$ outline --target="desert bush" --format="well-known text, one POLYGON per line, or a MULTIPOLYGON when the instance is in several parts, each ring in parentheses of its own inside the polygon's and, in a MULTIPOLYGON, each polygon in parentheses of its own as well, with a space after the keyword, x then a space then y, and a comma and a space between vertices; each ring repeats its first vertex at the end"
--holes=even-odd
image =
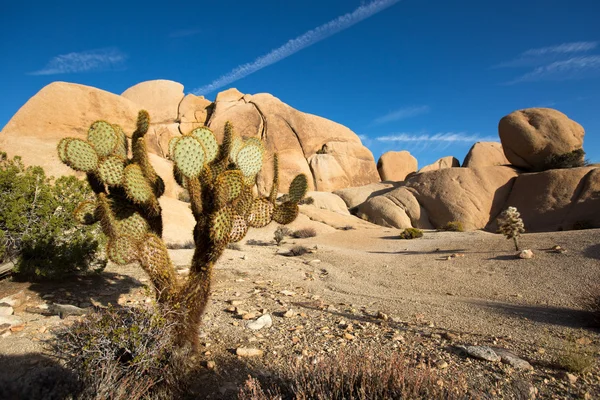
POLYGON ((281 225, 275 230, 274 235, 274 241, 276 242, 277 246, 279 246, 286 236, 291 236, 291 231, 288 227, 282 226, 281 225))
POLYGON ((182 190, 184 191, 179 192, 177 196, 177 198, 178 200, 183 202, 190 203, 191 201, 189 193, 187 190, 182 190))
POLYGON ((243 250, 242 246, 238 243, 237 242, 227 243, 227 249, 232 250, 238 251, 242 251, 243 250))
POLYGON ((345 231, 357 229, 354 226, 350 225, 344 225, 346 226, 341 226, 336 228, 336 229, 345 231))
POLYGON ((561 169, 581 167, 589 164, 585 159, 585 153, 583 149, 577 149, 571 152, 559 155, 552 154, 546 158, 544 162, 544 166, 542 170, 555 169, 561 169))
POLYGON ((444 380, 443 384, 439 383, 439 378, 433 369, 427 368, 419 369, 399 354, 380 351, 361 350, 341 352, 336 356, 329 356, 318 359, 315 363, 309 362, 286 365, 276 378, 269 382, 250 377, 239 391, 238 399, 252 400, 301 399, 330 399, 334 400, 351 399, 360 400, 383 399, 447 399, 464 398, 466 391, 466 385, 454 376, 455 381, 444 380))
POLYGON ((315 237, 317 234, 315 229, 313 228, 304 228, 297 230, 292 233, 291 236, 295 238, 306 238, 315 237))
POLYGON ((592 354, 586 353, 572 345, 568 345, 566 348, 562 349, 554 359, 555 366, 570 372, 583 374, 586 373, 592 369, 595 363, 595 356, 592 354))
POLYGON ((57 355, 66 360, 66 367, 75 373, 85 389, 83 398, 112 399, 172 398, 178 393, 184 393, 186 386, 183 379, 187 367, 184 360, 189 355, 183 350, 174 348, 176 325, 168 315, 174 312, 157 306, 147 308, 131 307, 101 309, 57 331, 52 346, 57 355))
POLYGON ((441 228, 441 230, 445 231, 464 232, 464 228, 462 222, 458 221, 450 221, 441 228))
POLYGON ((499 233, 501 233, 508 239, 513 239, 516 251, 519 251, 519 244, 518 239, 521 234, 525 232, 524 224, 516 207, 508 207, 505 211, 504 210, 498 219, 499 233))
POLYGON ((77 205, 93 196, 88 183, 71 176, 57 179, 47 178, 42 167, 25 167, 19 156, 9 160, 6 153, 0 153, 0 261, 16 260, 15 272, 23 278, 60 278, 67 274, 90 269, 102 269, 107 264, 101 249, 103 238, 98 227, 80 226, 73 215, 77 205))
POLYGON ((304 246, 295 246, 291 248, 289 252, 289 255, 294 256, 300 256, 309 253, 310 251, 311 250, 304 246))
POLYGON ((400 239, 412 239, 419 238, 423 236, 423 231, 419 229, 415 228, 406 228, 399 236, 400 239))
POLYGON ((310 205, 314 204, 314 198, 310 196, 304 198, 297 204, 302 205, 310 205))

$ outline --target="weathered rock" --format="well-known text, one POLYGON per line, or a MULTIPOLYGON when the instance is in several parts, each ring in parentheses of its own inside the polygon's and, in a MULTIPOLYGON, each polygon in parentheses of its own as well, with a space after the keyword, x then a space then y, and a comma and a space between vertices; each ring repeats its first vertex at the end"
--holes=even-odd
POLYGON ((61 138, 68 136, 85 139, 90 125, 97 120, 106 120, 111 123, 120 125, 129 135, 135 128, 135 123, 140 106, 121 96, 88 86, 62 82, 54 82, 44 87, 24 104, 0 132, 0 148, 10 156, 20 155, 26 165, 38 165, 43 167, 48 176, 75 175, 74 171, 59 160, 56 147, 61 138))
POLYGON ((185 87, 180 83, 168 80, 152 80, 139 83, 129 88, 122 93, 121 96, 140 106, 149 112, 153 124, 173 123, 177 120, 179 105, 184 97, 183 89, 185 87))
POLYGON ((22 323, 21 319, 13 315, 0 315, 0 325, 3 325, 7 324, 11 326, 13 326, 18 325, 22 323))
POLYGON ((329 154, 316 154, 309 157, 308 161, 312 175, 314 179, 314 186, 317 191, 332 191, 341 187, 348 187, 350 182, 346 173, 339 164, 336 158, 329 154))
POLYGON ((241 347, 236 349, 236 354, 240 357, 259 357, 263 355, 264 353, 262 350, 254 348, 245 348, 241 347))
POLYGON ((88 314, 91 310, 78 307, 73 305, 67 304, 52 304, 48 306, 48 312, 54 315, 59 315, 61 319, 70 316, 80 316, 88 314))
POLYGON ((496 354, 494 350, 487 346, 467 346, 463 348, 469 356, 479 359, 492 362, 497 362, 501 360, 500 356, 496 354))
POLYGON ((367 185, 336 190, 334 194, 338 195, 346 204, 349 210, 365 202, 369 198, 387 193, 395 188, 397 184, 386 182, 378 182, 376 183, 372 183, 367 185))
POLYGON ((259 330, 265 328, 269 328, 272 326, 273 322, 271 317, 270 314, 265 314, 260 317, 254 321, 250 321, 247 325, 248 328, 252 330, 259 330))
POLYGON ((473 168, 479 168, 489 166, 495 166, 508 165, 510 164, 505 155, 501 143, 495 142, 477 142, 470 149, 463 162, 462 167, 473 168))
MULTIPOLYGON (((551 170, 535 173, 521 174, 515 181, 509 196, 503 207, 515 206, 521 214, 527 232, 534 232, 564 230, 575 229, 577 224, 585 223, 591 227, 600 227, 600 194, 600 168, 590 167, 551 170)), ((491 231, 495 228, 496 224, 491 224, 491 231)))
POLYGON ((359 206, 357 216, 368 221, 378 225, 402 229, 412 227, 424 229, 432 229, 433 227, 429 220, 429 216, 427 212, 418 202, 413 189, 405 187, 400 187, 378 196, 372 197, 359 206))
POLYGON ((13 307, 5 303, 0 303, 0 316, 9 316, 14 314, 14 311, 13 307))
POLYGON ((306 194, 305 198, 312 198, 313 200, 312 204, 308 204, 316 208, 335 212, 344 215, 350 215, 345 202, 341 198, 335 194, 330 192, 311 191, 306 194))
POLYGON ((530 259, 534 257, 534 256, 533 252, 529 249, 524 249, 526 250, 522 250, 519 254, 519 258, 524 259, 530 259))
MULTIPOLYGON (((308 205, 300 205, 300 211, 301 215, 307 216, 310 220, 315 221, 336 229, 342 229, 346 227, 373 229, 377 227, 376 226, 357 217, 352 215, 347 215, 336 212, 323 209, 319 209, 308 205)), ((300 223, 295 225, 301 225, 300 223)))
POLYGON ((6 305, 12 306, 13 307, 17 307, 21 305, 25 300, 25 294, 22 290, 17 293, 9 296, 3 297, 5 298, 0 299, 0 305, 4 303, 6 305))
POLYGON ((451 156, 447 156, 439 159, 435 162, 424 167, 419 170, 418 173, 428 172, 448 168, 453 168, 460 167, 460 162, 456 158, 451 156))
POLYGON ((206 99, 202 96, 196 96, 192 94, 189 94, 184 97, 179 106, 179 116, 180 126, 179 128, 182 133, 187 133, 198 127, 204 126, 207 122, 212 105, 211 101, 206 99))
POLYGON ((505 349, 499 348, 493 348, 493 350, 497 355, 501 357, 502 362, 509 365, 514 368, 518 370, 533 370, 533 368, 529 362, 520 358, 510 351, 505 349))
POLYGON ((168 145, 170 140, 174 137, 182 136, 179 130, 179 126, 177 123, 163 124, 156 124, 152 123, 145 137, 145 140, 147 147, 149 153, 158 155, 162 158, 167 158, 169 149, 168 145))
POLYGON ((189 204, 169 197, 162 196, 159 200, 162 210, 162 214, 164 223, 163 230, 163 240, 168 244, 183 245, 189 243, 193 243, 193 232, 196 222, 192 214, 189 204))
POLYGON ((556 110, 548 108, 529 108, 516 111, 502 118, 499 123, 498 130, 504 152, 511 164, 524 169, 532 171, 542 170, 548 157, 552 155, 562 155, 582 148, 585 131, 582 126, 569 118, 564 114, 556 110))
POLYGON ((185 189, 178 185, 174 179, 173 170, 173 163, 170 161, 159 156, 155 154, 149 154, 149 159, 151 164, 155 170, 158 175, 162 178, 165 184, 165 191, 163 196, 178 199, 179 194, 185 191, 185 189))
POLYGON ((377 163, 377 167, 379 175, 382 181, 403 181, 408 174, 417 171, 418 165, 417 159, 407 151, 390 151, 382 154, 377 163))

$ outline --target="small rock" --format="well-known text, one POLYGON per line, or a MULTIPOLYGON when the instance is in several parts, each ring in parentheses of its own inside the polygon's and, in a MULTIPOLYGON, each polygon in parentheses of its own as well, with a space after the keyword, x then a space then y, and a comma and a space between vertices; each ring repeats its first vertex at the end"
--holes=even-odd
POLYGON ((253 321, 249 322, 247 325, 248 328, 252 330, 259 330, 265 328, 270 328, 272 325, 272 319, 270 315, 271 314, 266 314, 253 321))
POLYGON ((24 324, 20 324, 18 325, 14 325, 10 327, 10 331, 13 332, 19 332, 23 330, 25 326, 24 324))
POLYGON ((525 249, 527 250, 522 250, 519 254, 519 258, 524 259, 530 259, 534 257, 534 256, 533 252, 529 249, 525 249))
POLYGON ((583 337, 576 339, 576 343, 580 345, 588 345, 592 343, 592 340, 586 337, 583 337))
POLYGON ((13 295, 5 297, 1 299, 0 300, 0 304, 4 303, 9 306, 13 307, 17 307, 22 304, 25 300, 25 296, 23 291, 21 291, 13 295))
POLYGON ((497 362, 501 360, 501 357, 496 354, 490 347, 486 346, 466 346, 464 349, 469 356, 475 358, 492 362, 497 362))
POLYGON ((216 368, 216 364, 215 361, 210 360, 206 362, 206 368, 212 370, 214 370, 216 368))
POLYGON ((0 304, 0 316, 10 316, 14 314, 14 310, 12 306, 11 306, 6 303, 2 304, 0 304))
POLYGON ((575 384, 577 382, 578 378, 578 377, 573 374, 567 372, 563 372, 560 376, 563 380, 571 384, 575 384))
POLYGON ((283 314, 284 319, 285 318, 291 318, 295 316, 296 314, 296 312, 291 309, 287 311, 283 314))
POLYGON ((355 338, 355 336, 351 334, 347 333, 343 333, 345 334, 343 335, 344 339, 349 340, 354 340, 355 338))
POLYGON ((244 320, 252 320, 252 319, 256 318, 257 314, 256 312, 250 312, 242 315, 241 318, 244 320))
POLYGON ((497 348, 493 348, 494 352, 501 357, 502 362, 509 365, 518 370, 534 370, 530 363, 522 359, 511 352, 505 349, 497 348))
POLYGON ((243 300, 230 300, 229 303, 233 306, 238 306, 242 304, 243 304, 243 300))
POLYGON ((295 296, 296 294, 295 292, 287 290, 284 290, 280 291, 280 293, 286 296, 295 296))
POLYGON ((0 325, 9 324, 7 325, 12 326, 20 324, 22 322, 20 319, 13 315, 8 315, 4 316, 0 316, 0 325))
POLYGON ((444 369, 448 367, 448 363, 446 361, 442 360, 437 360, 435 363, 436 368, 440 369, 444 369))
POLYGON ((254 348, 245 348, 241 347, 236 349, 236 354, 240 357, 259 357, 263 355, 264 353, 262 350, 254 348))
POLYGON ((389 319, 389 316, 386 314, 380 311, 379 310, 376 316, 379 319, 386 321, 389 319))
POLYGON ((453 341, 458 339, 459 337, 458 335, 451 332, 444 332, 443 334, 442 332, 442 337, 447 340, 453 341))

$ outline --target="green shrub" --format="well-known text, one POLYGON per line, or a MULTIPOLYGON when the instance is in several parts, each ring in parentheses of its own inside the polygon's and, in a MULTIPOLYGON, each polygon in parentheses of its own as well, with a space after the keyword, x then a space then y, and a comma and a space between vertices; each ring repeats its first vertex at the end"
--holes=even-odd
POLYGON ((440 229, 444 231, 464 232, 464 228, 462 222, 458 221, 450 221, 440 229))
POLYGON ((72 272, 104 268, 106 261, 99 250, 103 239, 98 227, 80 226, 73 217, 74 210, 83 201, 93 197, 88 183, 71 176, 57 179, 47 178, 42 167, 25 167, 19 156, 9 160, 4 152, 0 154, 0 262, 12 260, 16 263, 15 272, 25 278, 59 278, 72 272))
POLYGON ((571 152, 559 155, 552 154, 546 158, 544 162, 544 166, 541 170, 556 169, 560 169, 581 167, 587 165, 588 163, 585 159, 585 153, 583 149, 577 149, 571 152))
POLYGON ((423 236, 423 231, 419 229, 415 228, 406 228, 399 236, 400 239, 412 239, 419 238, 423 236))

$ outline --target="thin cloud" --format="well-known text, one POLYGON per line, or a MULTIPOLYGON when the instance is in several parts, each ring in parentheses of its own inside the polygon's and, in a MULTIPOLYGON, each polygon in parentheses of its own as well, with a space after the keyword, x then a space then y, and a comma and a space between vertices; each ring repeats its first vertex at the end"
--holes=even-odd
POLYGON ((451 143, 472 143, 484 141, 498 141, 498 137, 488 137, 477 134, 469 134, 462 132, 457 133, 451 132, 444 132, 446 133, 428 134, 423 134, 401 133, 390 135, 377 137, 376 140, 383 142, 395 142, 418 143, 434 143, 438 142, 451 143))
POLYGON ((401 120, 407 118, 413 117, 427 113, 430 111, 430 107, 426 105, 422 106, 418 106, 406 107, 392 112, 380 117, 376 118, 373 122, 374 125, 379 125, 394 121, 401 120))
POLYGON ((511 85, 524 82, 530 82, 546 80, 567 80, 584 78, 593 74, 600 72, 600 56, 586 56, 584 57, 574 57, 566 60, 554 62, 548 65, 536 68, 532 71, 521 76, 507 83, 507 85, 511 85))
POLYGON ((202 87, 195 89, 192 93, 198 95, 204 95, 234 82, 282 60, 296 53, 301 50, 310 46, 344 30, 349 28, 357 23, 378 13, 399 2, 401 0, 376 0, 367 4, 362 5, 352 12, 341 16, 327 23, 309 31, 289 41, 280 47, 262 56, 258 57, 255 61, 240 65, 227 74, 202 87))
POLYGON ((29 73, 31 75, 49 75, 86 72, 112 70, 122 68, 127 57, 125 54, 114 48, 107 48, 80 52, 75 52, 57 56, 51 59, 43 69, 29 73))
POLYGON ((179 30, 172 32, 168 35, 170 39, 171 38, 179 38, 197 35, 201 32, 201 28, 192 28, 190 29, 185 29, 179 30))
POLYGON ((565 43, 553 46, 531 49, 524 52, 518 57, 513 60, 496 65, 494 68, 514 68, 532 66, 540 66, 573 54, 588 52, 597 48, 599 43, 596 41, 587 41, 583 42, 577 42, 565 43))

